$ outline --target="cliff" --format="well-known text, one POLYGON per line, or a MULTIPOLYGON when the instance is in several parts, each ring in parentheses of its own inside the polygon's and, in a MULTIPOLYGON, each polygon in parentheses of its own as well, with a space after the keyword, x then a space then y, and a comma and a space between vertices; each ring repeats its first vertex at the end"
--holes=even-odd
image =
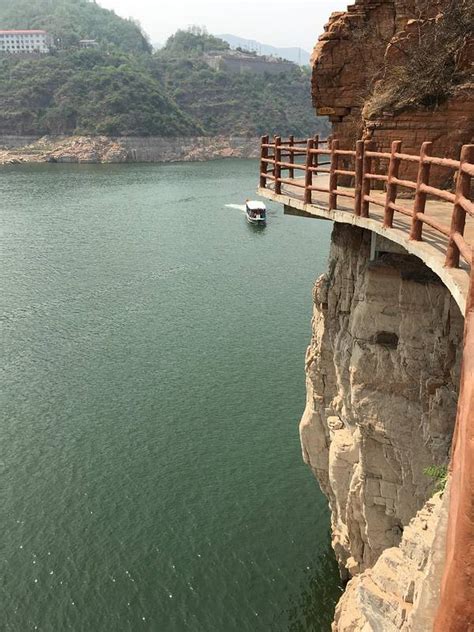
POLYGON ((333 632, 345 632, 358 630, 392 632, 428 632, 432 627, 433 614, 438 606, 441 584, 440 580, 444 558, 443 538, 447 528, 447 498, 438 494, 428 501, 404 530, 400 546, 386 549, 373 567, 350 581, 336 609, 333 632))
POLYGON ((43 137, 39 139, 32 137, 0 137, 0 164, 21 164, 35 162, 74 163, 106 163, 200 161, 224 158, 256 158, 259 151, 257 138, 228 137, 224 136, 208 137, 131 137, 111 138, 104 136, 43 137))
MULTIPOLYGON (((311 343, 306 356, 307 402, 300 429, 304 461, 311 467, 330 503, 332 542, 343 576, 348 578, 372 569, 372 578, 382 572, 400 586, 394 593, 412 590, 408 585, 415 577, 403 560, 403 544, 392 557, 383 552, 398 546, 409 535, 408 525, 433 494, 433 483, 424 471, 432 465, 442 466, 447 464, 456 415, 463 328, 463 317, 448 290, 421 261, 388 242, 379 244, 379 253, 371 258, 371 233, 354 227, 335 223, 327 272, 315 284, 311 343)), ((353 587, 338 607, 337 632, 393 629, 357 626, 343 623, 357 607, 350 595, 360 595, 362 590, 353 587)), ((404 622, 409 608, 405 608, 404 622)))
MULTIPOLYGON (((474 134, 474 98, 472 68, 474 5, 470 0, 437 0, 433 2, 422 0, 358 0, 345 11, 332 15, 313 52, 312 96, 318 114, 330 115, 334 136, 340 140, 343 148, 351 148, 356 140, 361 137, 373 139, 383 151, 388 151, 392 140, 402 140, 405 152, 417 154, 423 141, 432 140, 435 154, 457 158, 462 144, 471 142, 474 134)), ((441 170, 433 170, 432 182, 443 183, 446 176, 441 170)), ((416 166, 407 167, 412 177, 416 166)))

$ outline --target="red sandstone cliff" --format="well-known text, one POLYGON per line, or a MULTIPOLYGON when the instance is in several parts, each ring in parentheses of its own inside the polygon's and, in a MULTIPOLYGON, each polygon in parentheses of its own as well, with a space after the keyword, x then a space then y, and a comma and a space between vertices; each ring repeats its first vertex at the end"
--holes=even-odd
MULTIPOLYGON (((315 48, 313 55, 313 101, 318 113, 329 115, 335 137, 340 139, 343 148, 351 148, 357 138, 372 138, 383 151, 388 150, 392 140, 402 140, 406 153, 418 153, 422 141, 431 140, 434 144, 433 151, 440 156, 458 157, 460 146, 473 141, 474 129, 473 36, 474 0, 356 0, 345 12, 333 13, 315 48)), ((443 183, 444 174, 438 171, 433 174, 433 182, 443 183)))

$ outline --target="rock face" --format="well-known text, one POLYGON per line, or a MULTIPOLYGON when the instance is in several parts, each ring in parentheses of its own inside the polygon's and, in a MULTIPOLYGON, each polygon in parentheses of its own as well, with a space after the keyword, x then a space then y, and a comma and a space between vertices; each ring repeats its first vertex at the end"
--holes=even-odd
POLYGON ((312 336, 306 359, 307 383, 307 403, 300 427, 301 440, 304 460, 312 469, 329 501, 332 514, 332 541, 343 575, 350 577, 371 568, 387 548, 398 546, 407 525, 431 495, 433 482, 422 472, 426 467, 447 463, 456 414, 463 321, 460 311, 446 288, 417 258, 404 254, 380 253, 374 261, 370 261, 370 232, 335 223, 328 270, 315 284, 312 336))
POLYGON ((213 137, 129 137, 111 138, 103 136, 97 137, 50 137, 46 136, 41 138, 27 137, 20 138, 8 136, 0 138, 0 164, 18 164, 36 162, 79 163, 161 162, 190 161, 202 161, 223 158, 256 158, 260 151, 260 141, 256 138, 232 137, 223 136, 213 137))
POLYGON ((203 161, 224 158, 255 158, 259 156, 260 148, 260 140, 256 138, 217 136, 209 137, 181 137, 171 138, 159 137, 139 138, 129 137, 120 139, 121 143, 126 147, 129 153, 130 160, 140 162, 203 161))
POLYGON ((333 626, 333 632, 354 632, 358 631, 371 632, 431 632, 433 617, 439 603, 440 583, 440 569, 444 560, 444 547, 442 542, 447 522, 447 498, 436 494, 417 514, 404 531, 400 546, 386 549, 372 568, 351 580, 337 606, 333 626))
MULTIPOLYGON (((456 28, 456 18, 453 26, 448 19, 452 12, 452 0, 435 0, 431 3, 420 0, 356 0, 346 11, 332 15, 313 52, 313 70, 312 91, 314 104, 319 114, 329 115, 335 137, 340 139, 342 148, 352 148, 357 138, 373 139, 380 150, 389 151, 391 140, 402 140, 404 152, 418 153, 422 142, 428 140, 434 142, 433 151, 436 155, 458 158, 461 144, 472 142, 474 131, 474 96, 472 78, 472 36, 461 31, 451 34, 456 28), (431 88, 435 81, 433 70, 440 49, 449 47, 440 37, 449 37, 456 49, 452 56, 453 72, 460 76, 457 84, 445 98, 435 98, 434 102, 414 103, 423 89, 422 80, 431 88), (405 94, 410 78, 417 75, 421 76, 419 82, 412 82, 411 93, 405 94), (421 54, 424 45, 427 58, 424 63, 421 54), (433 39, 433 47, 428 46, 429 37, 433 39)), ((447 173, 435 168, 431 177, 434 184, 446 184, 447 173)), ((472 1, 459 0, 454 5, 465 7, 464 17, 472 22, 472 1)), ((416 176, 416 165, 406 165, 404 175, 416 176)), ((440 66, 447 65, 439 59, 440 66)))
POLYGON ((46 136, 22 146, 18 146, 0 151, 0 164, 17 164, 33 162, 78 163, 118 163, 128 161, 128 152, 120 143, 104 136, 94 137, 83 136, 67 137, 50 137, 46 136))

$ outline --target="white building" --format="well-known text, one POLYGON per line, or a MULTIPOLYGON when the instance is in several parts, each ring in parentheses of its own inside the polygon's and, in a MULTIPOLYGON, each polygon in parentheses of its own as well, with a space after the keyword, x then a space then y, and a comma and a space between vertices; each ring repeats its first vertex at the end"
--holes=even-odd
POLYGON ((11 53, 45 53, 49 52, 53 42, 52 38, 45 30, 0 30, 0 53, 4 52, 11 53))
POLYGON ((79 40, 79 47, 83 49, 96 48, 100 47, 97 41, 93 39, 81 39, 83 40, 79 40))

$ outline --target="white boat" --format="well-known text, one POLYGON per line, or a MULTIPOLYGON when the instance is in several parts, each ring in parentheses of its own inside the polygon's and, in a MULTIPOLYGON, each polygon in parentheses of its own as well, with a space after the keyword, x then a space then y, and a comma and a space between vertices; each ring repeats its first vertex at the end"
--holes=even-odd
POLYGON ((247 200, 245 206, 247 219, 250 223, 258 225, 266 225, 266 207, 264 203, 259 201, 251 201, 247 200))

